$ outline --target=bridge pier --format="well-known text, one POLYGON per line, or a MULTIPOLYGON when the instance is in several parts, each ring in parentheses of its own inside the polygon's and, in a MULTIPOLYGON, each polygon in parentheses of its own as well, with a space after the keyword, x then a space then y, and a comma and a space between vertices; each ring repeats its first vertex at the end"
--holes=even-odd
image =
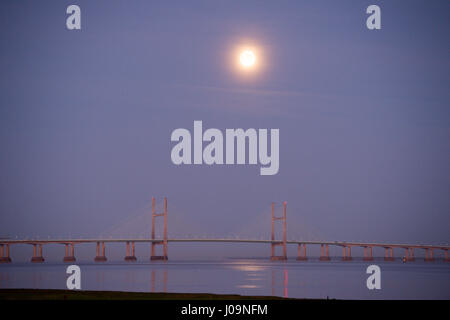
POLYGON ((370 245, 370 247, 365 246, 364 249, 364 256, 363 261, 372 261, 374 260, 373 255, 373 249, 370 245), (367 254, 367 250, 369 247, 369 257, 367 254))
POLYGON ((319 259, 321 261, 329 261, 331 260, 329 256, 329 251, 328 244, 325 245, 325 256, 324 253, 324 244, 321 244, 321 255, 319 259))
POLYGON ((31 260, 31 262, 36 263, 40 263, 45 261, 42 254, 42 244, 39 244, 33 243, 33 256, 31 260))
POLYGON ((391 247, 385 247, 385 255, 384 260, 387 261, 394 261, 395 259, 393 255, 393 248, 391 247), (390 252, 390 255, 387 253, 390 252))
POLYGON ((426 252, 425 260, 424 261, 430 262, 434 261, 433 248, 425 248, 426 252))
POLYGON ((97 254, 94 260, 96 262, 106 262, 107 260, 106 256, 105 255, 105 242, 101 242, 102 245, 101 250, 101 255, 100 252, 100 242, 97 242, 97 254))
POLYGON ((74 243, 65 243, 65 255, 63 259, 63 262, 75 262, 76 260, 75 256, 74 255, 74 243), (69 252, 69 246, 70 248, 70 255, 69 252))
POLYGON ((409 248, 404 248, 405 250, 405 255, 403 259, 403 263, 404 262, 409 260, 409 248))
POLYGON ((6 245, 6 255, 4 259, 6 263, 11 263, 12 261, 12 259, 10 257, 10 248, 9 246, 11 245, 7 244, 6 245))
POLYGON ((407 256, 406 254, 407 261, 415 261, 414 252, 414 248, 410 247, 412 248, 409 248, 409 256, 408 253, 408 248, 406 249, 407 251, 407 256))
POLYGON ((0 244, 0 263, 11 263, 12 259, 11 261, 9 250, 9 244, 0 244), (4 255, 4 247, 6 247, 6 255, 4 255))
POLYGON ((126 261, 132 262, 137 261, 137 258, 135 256, 135 242, 131 242, 132 248, 131 256, 130 253, 130 243, 128 240, 126 243, 126 255, 124 259, 126 261))
POLYGON ((308 260, 306 253, 306 244, 300 244, 299 242, 298 247, 298 257, 295 259, 299 261, 304 261, 308 260), (302 252, 302 245, 303 247, 303 255, 302 252))
POLYGON ((444 249, 444 251, 443 249, 445 257, 444 260, 446 262, 450 262, 448 255, 448 249, 444 249))
POLYGON ((352 260, 351 253, 351 246, 343 246, 343 256, 342 261, 350 261, 352 260), (346 250, 347 249, 349 250, 346 250))

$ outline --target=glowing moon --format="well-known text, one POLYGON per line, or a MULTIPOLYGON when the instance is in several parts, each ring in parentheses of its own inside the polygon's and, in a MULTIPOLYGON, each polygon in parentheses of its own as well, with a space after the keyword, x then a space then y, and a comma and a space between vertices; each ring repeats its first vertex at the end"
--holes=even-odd
POLYGON ((256 60, 256 57, 252 50, 244 50, 240 55, 240 62, 243 67, 247 68, 251 67, 255 64, 256 60))

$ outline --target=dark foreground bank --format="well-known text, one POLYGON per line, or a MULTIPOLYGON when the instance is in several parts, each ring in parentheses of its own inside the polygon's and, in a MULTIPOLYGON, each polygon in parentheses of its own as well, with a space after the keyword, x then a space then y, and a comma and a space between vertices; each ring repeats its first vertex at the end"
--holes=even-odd
MULTIPOLYGON (((224 295, 203 293, 150 293, 128 292, 52 290, 28 289, 0 289, 0 310, 11 310, 16 318, 35 316, 39 314, 45 315, 46 319, 58 318, 67 315, 94 318, 112 318, 162 315, 162 319, 262 319, 299 319, 301 315, 310 314, 318 314, 322 317, 334 317, 338 314, 354 315, 360 319, 362 314, 356 311, 355 307, 370 312, 371 316, 382 318, 388 309, 390 313, 395 310, 400 311, 402 318, 407 317, 419 308, 430 310, 443 310, 445 301, 435 307, 419 306, 418 301, 355 301, 333 300, 287 299, 279 297, 265 296, 224 295)), ((363 317, 369 313, 363 313, 363 317)))
POLYGON ((231 295, 227 295, 203 293, 158 293, 136 292, 104 291, 63 290, 49 289, 0 289, 0 300, 296 300, 272 296, 253 296, 231 295))

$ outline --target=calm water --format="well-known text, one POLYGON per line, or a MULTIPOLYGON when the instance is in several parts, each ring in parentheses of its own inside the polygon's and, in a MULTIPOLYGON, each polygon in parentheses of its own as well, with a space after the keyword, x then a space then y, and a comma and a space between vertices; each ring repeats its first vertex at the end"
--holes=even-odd
MULTIPOLYGON (((77 262, 81 269, 82 274, 81 281, 83 290, 105 290, 155 292, 186 292, 240 294, 245 295, 270 295, 303 298, 391 299, 450 299, 450 264, 442 262, 427 263, 421 262, 408 263, 376 261, 369 263, 360 261, 344 262, 321 262, 317 261, 299 262, 294 260, 286 262, 273 262, 255 259, 232 259, 216 261, 180 261, 158 262, 116 263, 96 264, 89 262, 77 262), (381 290, 368 290, 366 286, 366 269, 371 263, 381 267, 381 290)), ((44 263, 39 265, 27 263, 0 264, 0 288, 43 288, 66 289, 66 263, 44 263)))

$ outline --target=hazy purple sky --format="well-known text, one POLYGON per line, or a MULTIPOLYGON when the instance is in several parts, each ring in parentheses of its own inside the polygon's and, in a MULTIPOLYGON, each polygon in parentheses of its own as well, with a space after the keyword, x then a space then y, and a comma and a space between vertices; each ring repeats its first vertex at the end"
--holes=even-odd
POLYGON ((170 235, 202 233, 218 236, 236 234, 269 237, 271 201, 288 201, 289 237, 347 240, 448 243, 450 222, 450 110, 449 1, 263 1, 10 1, 0 2, 0 236, 95 236, 143 211, 153 196, 169 198, 170 235), (276 176, 259 176, 259 166, 174 166, 170 158, 170 134, 176 127, 192 130, 193 120, 202 120, 204 128, 280 128, 280 170, 276 176), (264 51, 266 69, 251 79, 244 79, 230 68, 227 59, 234 46, 243 41, 253 41, 264 51), (82 9, 82 31, 68 31, 65 26, 66 6, 77 3, 82 9), (367 5, 379 4, 382 11, 382 30, 371 31, 365 27, 367 5))

